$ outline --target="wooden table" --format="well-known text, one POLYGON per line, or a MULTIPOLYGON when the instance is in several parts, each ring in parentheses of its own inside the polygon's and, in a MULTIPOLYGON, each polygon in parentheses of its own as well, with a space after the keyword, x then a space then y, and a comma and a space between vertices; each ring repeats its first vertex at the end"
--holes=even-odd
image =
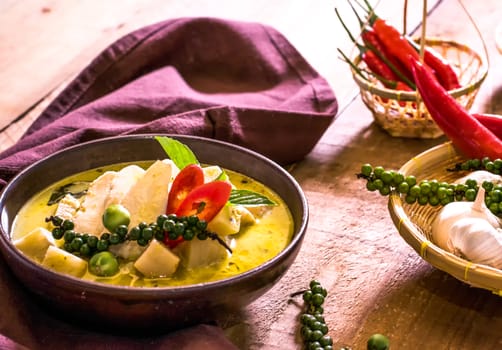
MULTIPOLYGON (((311 279, 319 279, 329 292, 325 307, 325 316, 336 346, 348 345, 355 349, 363 349, 369 336, 378 332, 388 335, 393 349, 493 349, 502 347, 502 299, 487 291, 471 288, 424 262, 399 236, 389 217, 386 198, 367 192, 355 175, 364 162, 396 169, 413 156, 446 140, 442 138, 429 140, 391 137, 374 122, 371 114, 361 101, 346 64, 338 58, 337 47, 350 53, 351 45, 335 17, 334 6, 338 7, 353 30, 358 26, 345 1, 330 2, 291 0, 285 1, 165 0, 123 1, 3 0, 0 6, 0 151, 15 143, 27 127, 61 88, 99 52, 119 37, 139 27, 165 19, 183 16, 214 16, 267 23, 280 30, 330 83, 340 103, 340 114, 308 157, 290 169, 306 193, 310 207, 310 222, 304 245, 294 265, 274 288, 240 313, 230 315, 220 321, 230 339, 243 349, 300 349, 297 333, 299 304, 289 302, 289 294, 305 288, 311 279)), ((490 71, 473 107, 474 111, 501 112, 499 93, 502 71, 498 66, 501 58, 495 47, 496 26, 502 16, 502 8, 497 0, 464 0, 464 4, 481 31, 489 53, 490 71)), ((483 53, 482 42, 457 0, 429 1, 428 35, 437 35, 466 43, 483 53)), ((378 13, 398 25, 402 23, 402 7, 392 0, 378 4, 378 13)), ((421 21, 422 1, 413 0, 408 3, 408 33, 421 21)))

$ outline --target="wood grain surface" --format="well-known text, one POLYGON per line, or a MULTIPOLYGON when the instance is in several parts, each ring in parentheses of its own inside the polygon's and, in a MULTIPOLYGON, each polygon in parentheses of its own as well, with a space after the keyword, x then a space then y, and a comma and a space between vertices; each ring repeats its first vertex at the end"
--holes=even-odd
MULTIPOLYGON (((338 7, 354 31, 357 24, 346 1, 262 0, 247 1, 165 0, 123 1, 3 0, 0 5, 0 151, 13 144, 64 84, 110 43, 132 30, 163 19, 185 16, 213 16, 266 23, 280 30, 316 69, 329 81, 341 105, 338 117, 306 159, 288 169, 299 182, 307 196, 310 209, 310 222, 303 247, 293 266, 272 290, 238 314, 226 314, 219 321, 229 338, 242 349, 300 349, 298 327, 301 299, 288 297, 291 293, 304 289, 311 279, 319 279, 329 292, 325 307, 325 316, 336 348, 345 345, 357 349, 365 349, 367 338, 374 333, 384 333, 390 338, 392 349, 502 349, 502 298, 486 291, 469 287, 426 263, 400 237, 388 214, 386 198, 367 192, 362 182, 355 176, 363 162, 395 169, 417 154, 446 140, 442 137, 434 140, 392 138, 375 123, 371 114, 361 101, 346 64, 338 58, 337 47, 350 53, 351 45, 336 18, 333 8, 338 7)), ((482 34, 482 40, 458 0, 429 1, 430 14, 427 19, 427 32, 432 36, 439 36, 463 42, 483 53, 485 42, 490 62, 489 74, 478 95, 472 110, 480 112, 502 113, 500 54, 495 44, 496 27, 502 17, 502 7, 497 0, 478 1, 466 0, 462 2, 482 34)), ((402 24, 403 2, 385 0, 376 4, 379 14, 397 24, 402 24)), ((408 1, 408 31, 414 29, 421 20, 423 1, 408 1)))

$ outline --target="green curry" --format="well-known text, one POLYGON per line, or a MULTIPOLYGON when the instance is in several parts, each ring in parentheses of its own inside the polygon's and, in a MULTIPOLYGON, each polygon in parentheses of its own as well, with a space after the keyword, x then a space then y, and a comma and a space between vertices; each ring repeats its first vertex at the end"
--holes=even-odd
MULTIPOLYGON (((184 256, 180 248, 171 249, 181 257, 179 266, 171 276, 147 276, 135 269, 134 260, 118 257, 119 267, 118 273, 110 277, 96 276, 87 270, 77 277, 98 282, 137 287, 151 287, 188 285, 224 279, 244 272, 254 268, 276 256, 289 244, 294 229, 291 214, 282 199, 268 187, 242 174, 224 169, 224 172, 235 189, 247 190, 264 195, 273 201, 276 205, 260 206, 260 210, 252 209, 255 219, 251 224, 241 225, 238 232, 229 235, 225 238, 232 251, 230 255, 226 250, 223 258, 212 260, 194 267, 184 256)), ((107 171, 118 171, 126 166, 126 163, 104 168, 90 170, 64 179, 34 196, 30 201, 25 204, 18 214, 13 225, 12 236, 13 241, 21 240, 29 233, 41 227, 51 230, 51 222, 47 223, 45 219, 55 213, 57 204, 48 205, 49 200, 56 190, 69 183, 86 182, 91 182, 107 171)), ((211 245, 213 249, 216 242, 212 240, 196 242, 204 250, 203 244, 211 245)), ((63 239, 58 239, 55 245, 61 247, 63 239)), ((34 260, 41 264, 40 258, 30 256, 34 260)), ((141 168, 146 169, 150 164, 140 164, 141 168)))

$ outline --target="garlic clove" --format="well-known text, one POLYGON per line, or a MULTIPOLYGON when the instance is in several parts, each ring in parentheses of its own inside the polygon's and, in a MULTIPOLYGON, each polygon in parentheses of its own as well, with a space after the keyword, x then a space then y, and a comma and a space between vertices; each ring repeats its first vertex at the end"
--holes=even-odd
POLYGON ((489 222, 482 218, 465 217, 458 220, 451 226, 450 234, 447 244, 450 250, 455 254, 463 257, 475 263, 484 264, 498 268, 502 268, 502 230, 493 227, 489 222))

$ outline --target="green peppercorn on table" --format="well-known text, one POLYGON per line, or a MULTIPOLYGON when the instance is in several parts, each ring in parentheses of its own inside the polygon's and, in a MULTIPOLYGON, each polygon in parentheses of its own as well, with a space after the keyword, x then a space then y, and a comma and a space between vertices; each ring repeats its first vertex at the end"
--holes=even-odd
MULTIPOLYGON (((366 183, 356 177, 364 163, 396 170, 414 156, 445 141, 445 136, 430 140, 391 137, 374 122, 372 115, 361 100, 347 64, 338 58, 337 47, 350 54, 352 45, 334 12, 335 6, 347 25, 355 32, 358 25, 347 2, 265 1, 196 0, 188 2, 179 0, 130 2, 89 0, 84 2, 26 0, 22 2, 7 0, 0 3, 0 151, 16 142, 30 124, 75 74, 111 42, 136 28, 168 18, 188 16, 210 16, 262 22, 280 30, 332 87, 340 104, 339 115, 309 155, 302 161, 287 167, 305 191, 310 207, 309 226, 302 249, 292 267, 270 291, 240 312, 217 320, 228 338, 240 349, 303 349, 301 317, 305 306, 301 293, 312 287, 311 281, 318 281, 326 291, 322 304, 322 316, 334 348, 365 349, 371 336, 377 333, 387 338, 392 349, 493 349, 502 347, 502 298, 485 290, 470 287, 425 262, 399 235, 389 215, 386 197, 366 190, 366 183)), ((502 8, 497 0, 462 0, 486 41, 490 62, 489 73, 471 110, 477 113, 502 114, 501 80, 502 74, 501 56, 495 44, 496 27, 502 17, 502 8)), ((430 36, 442 37, 471 45, 479 52, 483 52, 478 36, 456 0, 429 1, 427 31, 430 36)), ((378 4, 378 13, 398 26, 402 24, 403 8, 393 1, 383 1, 378 4)), ((412 32, 420 22, 422 1, 408 1, 407 32, 412 32)), ((76 342, 84 342, 88 334, 69 325, 55 325, 75 334, 76 342)), ((34 331, 22 341, 29 348, 38 343, 39 334, 34 331)), ((131 350, 137 343, 131 338, 131 350)))

